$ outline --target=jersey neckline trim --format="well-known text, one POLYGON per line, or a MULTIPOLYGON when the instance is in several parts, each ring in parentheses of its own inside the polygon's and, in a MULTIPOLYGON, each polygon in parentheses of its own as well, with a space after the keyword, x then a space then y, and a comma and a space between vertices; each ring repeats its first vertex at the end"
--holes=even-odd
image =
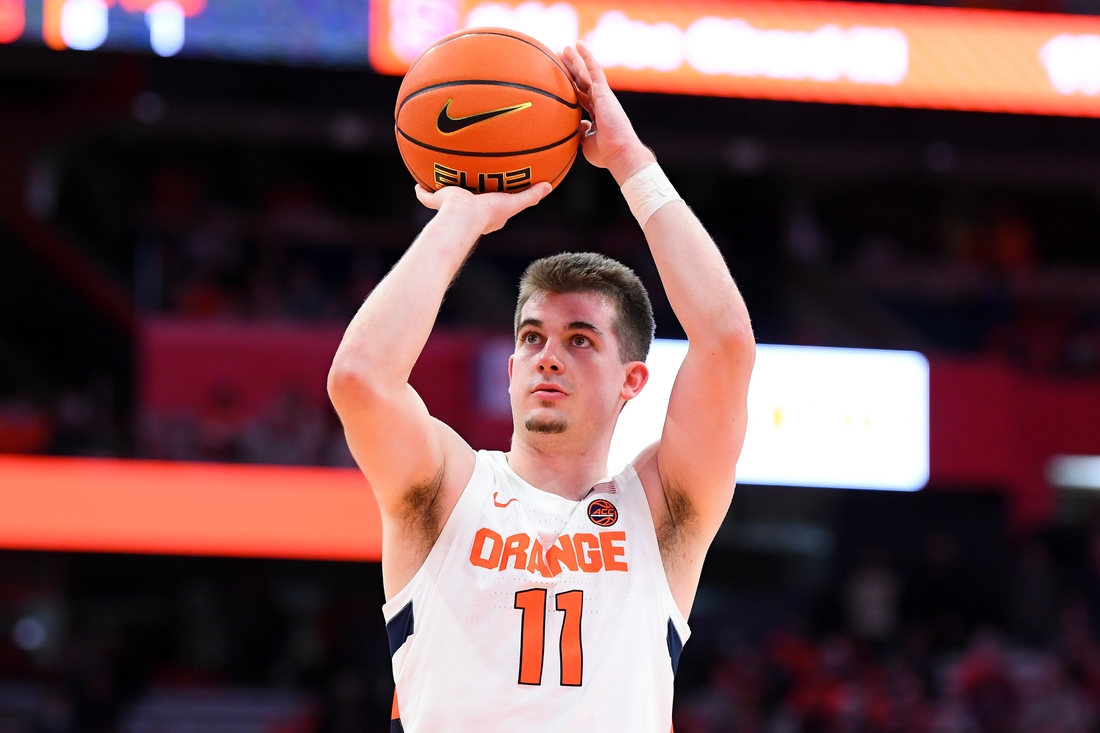
MULTIPOLYGON (((543 511, 568 516, 582 503, 592 497, 591 489, 581 500, 571 500, 556 494, 535 487, 518 475, 510 465, 507 455, 501 451, 485 451, 488 457, 499 465, 515 482, 516 488, 523 493, 522 502, 527 503, 543 511)), ((597 484, 611 480, 611 476, 600 479, 597 484)))

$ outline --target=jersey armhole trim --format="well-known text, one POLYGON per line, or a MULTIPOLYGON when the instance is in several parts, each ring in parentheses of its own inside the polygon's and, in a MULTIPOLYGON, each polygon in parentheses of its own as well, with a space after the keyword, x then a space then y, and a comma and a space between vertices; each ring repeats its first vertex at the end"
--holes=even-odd
POLYGON ((391 656, 392 658, 409 637, 414 633, 415 627, 413 608, 413 603, 411 600, 390 619, 385 623, 391 656))

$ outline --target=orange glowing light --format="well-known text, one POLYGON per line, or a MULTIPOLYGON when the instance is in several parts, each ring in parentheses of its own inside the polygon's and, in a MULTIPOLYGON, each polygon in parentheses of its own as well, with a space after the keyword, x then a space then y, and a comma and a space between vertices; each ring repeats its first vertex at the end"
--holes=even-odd
POLYGON ((42 29, 43 39, 47 46, 54 50, 63 50, 68 47, 61 34, 61 21, 62 13, 66 0, 43 0, 43 24, 42 29))
POLYGON ((8 456, 0 456, 0 547, 16 549, 374 561, 381 559, 381 522, 377 503, 365 479, 355 469, 280 467, 105 459, 8 456))

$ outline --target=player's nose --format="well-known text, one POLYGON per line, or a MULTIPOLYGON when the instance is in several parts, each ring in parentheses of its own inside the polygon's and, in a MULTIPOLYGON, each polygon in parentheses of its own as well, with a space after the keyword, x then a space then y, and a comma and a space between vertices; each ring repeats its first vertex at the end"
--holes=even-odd
POLYGON ((555 352, 551 345, 548 343, 541 353, 537 364, 537 368, 540 373, 544 373, 559 374, 564 372, 564 365, 555 352))

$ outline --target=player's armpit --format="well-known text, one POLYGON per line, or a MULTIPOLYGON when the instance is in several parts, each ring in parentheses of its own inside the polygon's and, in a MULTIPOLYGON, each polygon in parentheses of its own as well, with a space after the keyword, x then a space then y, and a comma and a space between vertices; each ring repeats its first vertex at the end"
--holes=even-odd
POLYGON ((750 375, 755 358, 755 345, 750 333, 744 338, 732 337, 711 342, 692 342, 674 383, 657 456, 660 473, 671 503, 692 507, 689 521, 697 523, 708 544, 724 518, 733 495, 736 466, 744 442, 747 423, 747 396, 750 375))
POLYGON ((755 355, 755 344, 749 339, 728 338, 710 344, 693 342, 675 381, 660 442, 654 447, 642 484, 661 487, 659 495, 647 490, 667 575, 675 597, 682 610, 690 609, 703 559, 728 510, 734 492, 736 465, 745 439, 748 383, 755 355))
POLYGON ((386 597, 391 598, 413 578, 428 555, 473 471, 475 456, 468 444, 450 428, 430 416, 419 395, 407 384, 395 394, 376 394, 361 383, 355 375, 341 375, 335 364, 329 380, 329 393, 343 423, 350 450, 373 489, 380 506, 383 528, 383 574, 386 597))
POLYGON ((473 471, 473 450, 448 427, 432 418, 419 395, 407 384, 395 392, 377 391, 354 375, 341 375, 335 364, 329 379, 329 393, 343 424, 350 451, 376 494, 383 515, 393 520, 395 528, 406 527, 419 534, 426 528, 424 523, 442 512, 444 520, 450 509, 444 500, 441 506, 430 496, 433 487, 443 488, 473 471))

